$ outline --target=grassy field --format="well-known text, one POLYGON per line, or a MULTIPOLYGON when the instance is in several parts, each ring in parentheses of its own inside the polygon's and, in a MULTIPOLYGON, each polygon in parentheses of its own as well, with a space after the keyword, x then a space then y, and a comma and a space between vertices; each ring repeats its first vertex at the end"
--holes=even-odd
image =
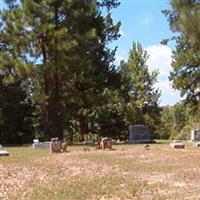
POLYGON ((137 199, 141 200, 180 199, 200 199, 200 148, 196 148, 188 145, 186 149, 171 149, 168 144, 152 144, 149 151, 144 149, 143 145, 119 145, 114 146, 115 150, 111 151, 107 150, 103 151, 90 148, 91 151, 84 151, 82 146, 68 147, 69 152, 60 154, 51 154, 45 150, 34 150, 30 147, 12 147, 6 149, 12 154, 8 157, 0 157, 0 199, 9 199, 14 200, 18 199, 51 200, 57 199, 68 200, 108 200, 112 199, 116 200, 137 199))

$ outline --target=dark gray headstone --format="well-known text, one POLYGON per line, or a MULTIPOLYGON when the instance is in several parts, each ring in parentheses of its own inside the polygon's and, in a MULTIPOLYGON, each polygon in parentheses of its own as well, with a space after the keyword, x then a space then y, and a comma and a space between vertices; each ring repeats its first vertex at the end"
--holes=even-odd
POLYGON ((144 125, 130 125, 129 128, 129 141, 140 141, 151 140, 151 135, 150 135, 148 126, 144 125))
POLYGON ((200 141, 200 129, 194 129, 196 130, 192 130, 191 133, 191 140, 194 141, 200 141))

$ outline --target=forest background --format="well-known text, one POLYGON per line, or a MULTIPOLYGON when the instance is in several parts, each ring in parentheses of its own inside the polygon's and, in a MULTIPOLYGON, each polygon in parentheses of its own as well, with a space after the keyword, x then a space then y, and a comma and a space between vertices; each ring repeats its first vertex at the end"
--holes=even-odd
POLYGON ((186 1, 176 0, 171 1, 171 9, 162 11, 168 21, 174 36, 161 42, 166 45, 171 41, 176 43, 173 53, 172 70, 169 78, 172 82, 174 88, 179 90, 183 100, 172 106, 161 106, 159 100, 161 93, 156 84, 159 72, 158 70, 150 70, 148 64, 149 55, 140 42, 133 42, 127 60, 122 60, 118 66, 115 61, 116 47, 111 48, 111 43, 119 39, 121 22, 114 22, 112 18, 112 10, 117 8, 120 3, 116 0, 103 0, 99 1, 91 0, 64 1, 48 0, 39 1, 27 0, 21 1, 5 0, 6 9, 2 9, 0 14, 0 143, 30 143, 35 137, 45 141, 53 137, 66 138, 72 142, 88 139, 94 139, 96 135, 101 136, 108 136, 114 139, 126 140, 128 136, 128 125, 133 124, 144 124, 149 126, 153 138, 160 139, 189 139, 191 129, 199 128, 200 122, 199 104, 200 100, 200 52, 199 29, 194 27, 200 27, 199 2, 190 0, 186 1))

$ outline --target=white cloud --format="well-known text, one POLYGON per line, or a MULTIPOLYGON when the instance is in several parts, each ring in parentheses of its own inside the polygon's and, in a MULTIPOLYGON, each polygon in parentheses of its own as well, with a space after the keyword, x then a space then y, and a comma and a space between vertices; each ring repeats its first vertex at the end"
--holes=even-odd
POLYGON ((153 17, 152 13, 146 13, 143 17, 142 21, 141 19, 141 24, 144 25, 145 25, 149 24, 153 22, 153 17))
POLYGON ((146 48, 145 48, 147 51, 149 55, 149 60, 148 58, 147 65, 148 65, 150 70, 152 71, 153 70, 158 69, 160 73, 158 77, 158 82, 156 85, 161 91, 162 92, 161 99, 161 103, 162 105, 173 104, 180 100, 179 93, 180 92, 173 89, 169 80, 168 77, 170 75, 170 71, 172 70, 171 66, 172 58, 172 51, 169 47, 162 45, 158 44, 160 45, 153 45, 146 48))
MULTIPOLYGON (((172 70, 171 64, 172 60, 172 50, 168 47, 163 45, 157 44, 159 45, 153 45, 145 48, 147 51, 149 55, 149 59, 147 60, 147 64, 149 67, 150 71, 152 71, 156 69, 158 69, 160 73, 158 76, 158 81, 155 85, 155 87, 160 89, 161 91, 160 105, 172 105, 179 101, 180 101, 180 92, 172 88, 172 83, 169 81, 168 76, 170 75, 170 71, 172 70)), ((128 53, 124 50, 118 50, 115 57, 116 57, 115 64, 119 66, 121 60, 123 60, 127 61, 128 57, 128 53)))
POLYGON ((173 89, 171 85, 172 85, 170 81, 167 79, 165 80, 159 80, 157 84, 156 83, 156 87, 160 89, 161 91, 161 96, 160 101, 161 99, 161 105, 173 105, 183 99, 180 96, 180 92, 177 90, 173 89))
POLYGON ((149 61, 148 59, 147 63, 150 68, 150 70, 159 69, 160 75, 163 76, 168 76, 172 68, 171 69, 172 55, 172 51, 169 47, 162 45, 158 44, 160 45, 154 45, 146 48, 147 51, 150 56, 149 61))

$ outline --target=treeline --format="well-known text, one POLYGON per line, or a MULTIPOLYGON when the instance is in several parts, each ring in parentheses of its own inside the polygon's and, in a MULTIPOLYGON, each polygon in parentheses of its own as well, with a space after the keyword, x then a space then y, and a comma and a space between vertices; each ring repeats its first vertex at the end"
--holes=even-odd
POLYGON ((200 24, 200 11, 200 4, 199 0, 172 0, 171 3, 171 10, 164 10, 163 13, 167 17, 170 27, 171 31, 176 33, 176 35, 169 39, 163 40, 163 43, 166 44, 172 40, 175 42, 175 49, 173 52, 172 71, 169 78, 172 82, 174 88, 180 90, 181 97, 183 97, 183 102, 171 107, 165 107, 162 112, 162 121, 163 127, 165 131, 163 131, 163 137, 168 137, 180 139, 189 139, 191 129, 196 128, 200 129, 200 60, 200 28, 199 30, 200 24))
POLYGON ((182 102, 183 103, 178 103, 173 106, 166 106, 162 108, 161 115, 160 139, 176 139, 187 140, 191 138, 191 130, 200 128, 200 114, 199 112, 195 112, 191 107, 186 105, 182 102))
MULTIPOLYGON (((109 44, 120 37, 119 31, 121 23, 114 23, 111 14, 111 10, 119 6, 118 0, 78 0, 74 1, 56 0, 32 0, 20 1, 10 0, 5 2, 8 7, 0 12, 0 139, 1 143, 23 143, 32 142, 33 137, 46 140, 52 137, 66 138, 71 141, 76 140, 84 141, 85 137, 102 136, 110 136, 116 139, 127 139, 128 124, 145 124, 149 126, 154 138, 166 138, 171 137, 187 125, 185 116, 184 125, 178 123, 176 128, 172 131, 168 126, 165 117, 168 108, 159 107, 160 92, 155 86, 158 75, 157 71, 150 72, 146 64, 148 57, 147 53, 139 42, 134 42, 127 61, 122 61, 119 67, 114 65, 116 48, 109 48, 109 44)), ((170 109, 169 107, 169 115, 173 115, 170 109)))

